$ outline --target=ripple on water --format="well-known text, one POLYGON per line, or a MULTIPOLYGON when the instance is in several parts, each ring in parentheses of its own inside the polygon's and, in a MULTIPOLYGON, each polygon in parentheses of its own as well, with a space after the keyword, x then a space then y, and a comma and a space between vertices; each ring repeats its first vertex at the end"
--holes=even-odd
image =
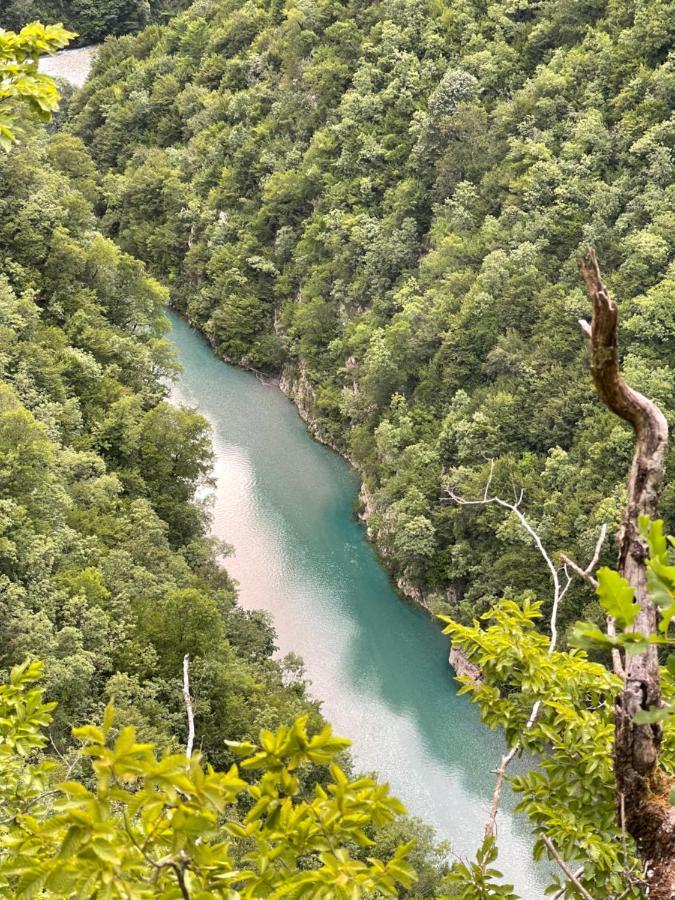
MULTIPOLYGON (((293 650, 303 658, 313 691, 337 732, 352 737, 354 758, 361 770, 377 772, 413 813, 430 822, 457 853, 472 856, 481 839, 493 786, 493 770, 504 747, 500 735, 486 731, 467 698, 459 697, 447 663, 448 643, 431 620, 399 599, 352 512, 359 481, 342 459, 312 440, 294 408, 279 391, 216 359, 204 339, 172 314, 173 340, 184 369, 172 399, 196 406, 213 425, 217 483, 213 501, 213 532, 236 549, 226 566, 240 586, 240 601, 246 608, 263 608, 273 614, 281 655, 293 650)), ((513 798, 507 798, 499 819, 500 867, 526 900, 542 897, 543 877, 531 860, 531 839, 524 821, 513 814, 513 798)))
POLYGON ((87 47, 61 51, 53 56, 43 57, 40 61, 40 71, 54 78, 62 78, 78 88, 83 86, 89 74, 98 49, 97 45, 87 47))

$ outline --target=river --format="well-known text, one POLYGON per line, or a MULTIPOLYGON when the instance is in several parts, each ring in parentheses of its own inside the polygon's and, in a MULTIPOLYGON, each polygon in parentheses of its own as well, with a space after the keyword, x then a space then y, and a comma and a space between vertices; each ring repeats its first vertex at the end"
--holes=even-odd
MULTIPOLYGON (((240 601, 246 608, 263 608, 273 614, 281 655, 293 650, 303 658, 313 694, 322 701, 323 711, 338 734, 351 737, 356 765, 385 779, 410 812, 431 823, 457 854, 471 854, 478 846, 487 817, 494 780, 492 773, 503 747, 500 737, 484 728, 468 698, 460 697, 447 662, 448 642, 434 622, 398 597, 353 514, 359 484, 355 471, 338 456, 312 439, 294 407, 278 389, 217 359, 204 339, 172 313, 172 339, 184 370, 171 399, 197 408, 211 423, 214 438, 216 487, 213 498, 213 532, 235 548, 225 565, 239 583, 240 601)), ((531 839, 523 821, 507 810, 499 814, 500 868, 527 899, 542 896, 541 880, 530 858, 531 839)))
MULTIPOLYGON (((294 407, 279 390, 217 359, 203 338, 171 312, 171 337, 184 370, 172 393, 173 401, 196 407, 212 424, 214 442, 216 487, 213 493, 213 532, 235 548, 226 566, 239 585, 240 602, 247 608, 264 608, 273 615, 281 655, 293 651, 303 657, 312 692, 337 733, 353 739, 352 754, 359 768, 386 780, 411 813, 429 822, 458 855, 473 856, 482 836, 494 783, 493 770, 504 747, 500 736, 485 729, 467 698, 459 697, 447 660, 448 643, 434 622, 398 597, 354 516, 359 480, 353 469, 334 453, 313 441, 294 407)), ((542 872, 531 860, 531 837, 523 818, 513 815, 514 798, 507 793, 498 820, 501 870, 525 900, 541 898, 545 884, 542 872)), ((63 52, 42 62, 42 70, 81 86, 87 78, 96 47, 63 52)))
POLYGON ((97 46, 91 46, 62 51, 52 56, 44 56, 40 61, 40 71, 54 78, 62 78, 76 87, 82 87, 88 75, 96 55, 97 46))

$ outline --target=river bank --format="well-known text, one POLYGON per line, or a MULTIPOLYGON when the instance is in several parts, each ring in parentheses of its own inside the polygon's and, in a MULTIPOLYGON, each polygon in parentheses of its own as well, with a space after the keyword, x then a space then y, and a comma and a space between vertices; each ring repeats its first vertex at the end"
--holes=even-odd
POLYGON ((61 78, 77 88, 82 88, 88 76, 98 51, 98 45, 92 45, 87 47, 83 47, 62 51, 54 56, 43 57, 40 61, 40 72, 55 78, 61 78))
MULTIPOLYGON (((279 378, 265 379, 278 386, 294 404, 313 438, 340 455, 359 473, 361 484, 358 501, 358 516, 383 565, 387 568, 400 596, 421 609, 432 618, 438 610, 437 598, 425 592, 423 588, 398 575, 393 570, 391 561, 384 552, 382 544, 368 523, 375 510, 374 501, 361 471, 344 447, 339 446, 324 435, 313 413, 316 397, 312 386, 301 366, 286 364, 279 378)), ((84 84, 95 60, 98 46, 90 46, 61 52, 52 57, 43 58, 40 65, 41 71, 54 77, 60 77, 79 88, 84 84)), ((473 666, 459 650, 452 654, 451 664, 459 674, 469 674, 473 666)), ((258 376, 257 372, 244 365, 243 368, 258 376)), ((214 353, 218 355, 217 348, 210 342, 214 353)), ((448 596, 445 600, 450 601, 455 598, 448 596)), ((227 364, 237 364, 229 360, 227 364)))
MULTIPOLYGON (((486 730, 468 699, 459 695, 448 664, 448 642, 426 612, 412 604, 401 602, 353 511, 359 488, 358 474, 340 457, 311 439, 296 407, 275 386, 218 359, 203 336, 171 312, 173 342, 184 371, 171 399, 196 407, 212 423, 217 487, 213 495, 213 534, 235 548, 225 565, 238 583, 240 602, 245 608, 266 610, 274 619, 280 656, 292 652, 301 655, 313 696, 321 699, 323 712, 338 732, 352 737, 354 761, 360 770, 376 772, 404 802, 409 811, 433 825, 439 837, 450 841, 456 854, 472 855, 480 843, 495 782, 491 771, 505 747, 500 734, 486 730)), ((498 821, 505 851, 499 865, 526 900, 542 896, 542 878, 531 858, 531 840, 526 822, 513 814, 514 796, 508 796, 498 821)))
MULTIPOLYGON (((264 610, 274 619, 279 654, 297 653, 302 657, 312 694, 321 699, 323 712, 338 732, 352 737, 354 761, 362 771, 376 772, 404 802, 410 813, 432 824, 440 838, 449 840, 454 853, 472 858, 484 832, 494 781, 491 770, 505 748, 501 736, 484 728, 468 699, 459 696, 447 664, 447 642, 425 609, 398 600, 389 577, 353 512, 359 488, 357 474, 341 457, 308 438, 307 427, 285 395, 261 379, 221 361, 201 335, 172 313, 172 338, 184 371, 172 394, 172 401, 196 407, 212 425, 217 489, 213 493, 213 535, 235 547, 226 567, 238 583, 240 603, 250 610, 264 610)), ((524 900, 541 898, 546 880, 531 858, 531 835, 526 821, 513 813, 515 798, 507 792, 498 820, 502 847, 499 866, 524 900)))
MULTIPOLYGON (((358 465, 346 450, 329 439, 323 432, 313 413, 316 396, 310 381, 301 366, 285 364, 279 377, 263 376, 242 361, 230 361, 220 355, 210 336, 197 328, 209 344, 213 353, 228 365, 233 365, 260 378, 263 382, 277 387, 293 404, 312 438, 338 455, 351 466, 358 475, 360 483, 356 516, 363 527, 380 563, 387 571, 400 599, 423 611, 432 621, 439 614, 438 598, 424 592, 422 588, 394 572, 391 559, 387 556, 377 535, 369 524, 370 519, 376 512, 373 496, 358 465)), ((460 649, 450 647, 448 655, 449 664, 457 676, 477 681, 482 680, 482 672, 460 649)), ((453 596, 447 596, 448 603, 452 600, 453 596)))
MULTIPOLYGON (((358 500, 358 519, 365 529, 369 540, 373 546, 382 564, 387 568, 398 593, 402 599, 415 605, 431 618, 435 618, 438 613, 438 598, 425 592, 422 588, 394 572, 392 568, 391 560, 384 552, 377 535, 368 523, 376 511, 374 499, 357 464, 344 449, 338 446, 321 433, 321 429, 313 414, 313 407, 316 401, 315 392, 302 367, 285 366, 277 383, 279 387, 294 404, 312 437, 344 458, 358 473, 361 481, 358 500)), ((477 681, 482 680, 482 672, 467 656, 461 649, 450 647, 448 661, 457 676, 477 681)), ((454 598, 449 587, 447 599, 448 605, 454 598)))

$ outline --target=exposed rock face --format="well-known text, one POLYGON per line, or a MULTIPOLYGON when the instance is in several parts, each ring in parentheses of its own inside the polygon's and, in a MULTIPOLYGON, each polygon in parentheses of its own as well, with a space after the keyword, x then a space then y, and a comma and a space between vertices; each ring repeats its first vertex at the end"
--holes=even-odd
MULTIPOLYGON (((347 452, 342 448, 337 446, 323 434, 315 419, 316 393, 302 365, 298 363, 284 367, 278 386, 294 404, 313 437, 320 442, 337 452, 354 465, 347 452)), ((421 608, 428 614, 433 616, 432 598, 423 591, 420 587, 401 575, 395 581, 398 591, 408 600, 421 608)), ((366 484, 362 480, 359 496, 359 520, 366 528, 368 538, 378 546, 377 536, 369 525, 369 520, 378 511, 372 494, 366 484)), ((470 666, 477 673, 476 677, 480 677, 480 671, 462 656, 463 662, 459 664, 459 668, 455 667, 460 674, 467 674, 470 666)), ((449 587, 445 596, 450 604, 457 600, 454 587, 449 587)), ((379 550, 386 563, 386 556, 380 543, 379 550)))
POLYGON ((306 422, 313 434, 316 427, 312 420, 312 414, 316 399, 316 394, 303 368, 299 367, 285 367, 280 378, 279 387, 295 404, 302 419, 306 422))
POLYGON ((429 613, 431 613, 431 609, 428 597, 421 589, 403 577, 398 577, 396 581, 397 588, 405 597, 429 613))
POLYGON ((312 385, 308 378, 304 368, 300 366, 285 366, 278 383, 279 388, 294 404, 313 438, 338 453, 353 464, 346 450, 337 446, 323 433, 315 420, 314 413, 314 407, 316 403, 316 394, 312 385))
MULTIPOLYGON (((313 437, 318 441, 334 450, 354 465, 345 449, 338 447, 323 434, 314 417, 314 411, 316 403, 316 393, 302 364, 284 367, 279 379, 267 378, 270 383, 276 383, 279 387, 294 404, 313 437)), ((395 586, 405 598, 433 616, 431 598, 418 586, 403 577, 397 577, 395 586)), ((460 649, 451 648, 449 663, 458 675, 466 676, 478 684, 483 678, 480 668, 471 662, 460 649)), ((375 536, 369 525, 369 520, 377 511, 374 498, 366 484, 362 481, 359 496, 359 520, 366 528, 369 539, 374 540, 375 536)), ((448 602, 453 603, 457 599, 455 589, 449 586, 446 595, 448 602)), ((222 356, 217 349, 207 329, 203 331, 217 355, 222 356)), ((240 360, 239 365, 243 368, 249 368, 244 360, 240 360)))
POLYGON ((466 677, 470 679, 474 684, 480 684, 483 680, 483 674, 479 666, 469 660, 465 653, 460 649, 453 646, 450 651, 449 658, 450 665, 454 670, 457 676, 466 677))
POLYGON ((374 530, 369 526, 369 521, 371 517, 376 511, 374 499, 365 482, 362 480, 359 495, 359 501, 358 520, 366 529, 369 540, 374 541, 375 537, 374 530))

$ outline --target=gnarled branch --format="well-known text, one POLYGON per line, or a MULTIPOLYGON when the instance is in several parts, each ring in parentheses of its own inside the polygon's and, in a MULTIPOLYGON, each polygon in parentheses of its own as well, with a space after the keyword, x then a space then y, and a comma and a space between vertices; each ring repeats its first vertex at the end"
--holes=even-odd
MULTIPOLYGON (((635 435, 635 450, 628 481, 628 500, 618 537, 619 571, 634 588, 639 610, 631 630, 647 635, 657 631, 657 609, 648 596, 646 577, 646 546, 639 532, 639 516, 655 517, 664 477, 668 435, 667 421, 656 404, 626 384, 620 374, 618 344, 618 309, 603 283, 594 250, 589 249, 579 261, 579 268, 593 307, 592 323, 580 322, 591 349, 591 371, 598 396, 611 411, 632 425, 635 435)), ((664 795, 667 786, 658 765, 661 725, 637 725, 634 720, 638 712, 662 704, 657 651, 654 645, 643 652, 627 656, 625 664, 625 686, 615 705, 615 750, 614 767, 618 796, 623 802, 626 829, 635 840, 640 854, 648 866, 650 900, 671 900, 675 895, 675 812, 664 795)))

